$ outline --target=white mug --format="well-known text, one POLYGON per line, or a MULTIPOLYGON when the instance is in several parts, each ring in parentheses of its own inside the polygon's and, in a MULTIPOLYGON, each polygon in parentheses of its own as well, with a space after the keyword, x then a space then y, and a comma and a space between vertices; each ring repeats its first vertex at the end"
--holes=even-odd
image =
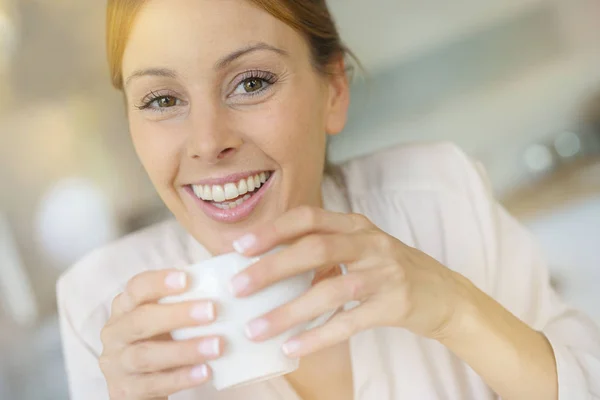
POLYGON ((189 286, 185 294, 163 298, 160 303, 173 303, 198 300, 213 300, 217 305, 217 321, 210 325, 179 329, 170 333, 174 340, 186 340, 198 337, 213 336, 223 336, 226 340, 225 352, 222 357, 209 363, 213 373, 213 386, 219 390, 255 383, 293 372, 299 367, 299 360, 286 357, 282 351, 283 344, 291 338, 305 330, 320 326, 332 317, 336 310, 329 312, 311 323, 296 327, 272 339, 258 343, 249 340, 243 332, 247 323, 297 298, 311 288, 315 274, 311 271, 279 282, 251 296, 244 298, 235 298, 229 290, 229 282, 237 274, 256 262, 260 257, 248 258, 236 253, 230 253, 212 258, 194 265, 182 268, 188 275, 189 286))

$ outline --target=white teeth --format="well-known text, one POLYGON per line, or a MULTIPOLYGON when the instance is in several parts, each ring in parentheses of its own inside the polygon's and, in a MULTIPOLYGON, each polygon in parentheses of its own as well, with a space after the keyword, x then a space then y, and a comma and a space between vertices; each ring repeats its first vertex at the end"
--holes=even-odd
MULTIPOLYGON (((270 177, 271 173, 267 172, 263 172, 241 180, 237 183, 228 183, 224 185, 211 185, 213 186, 192 185, 193 193, 199 198, 205 201, 212 201, 216 203, 223 203, 227 200, 232 200, 240 196, 253 192, 261 187, 270 177)), ((238 201, 229 203, 222 205, 228 209, 230 203, 237 207, 239 198, 238 201)), ((244 196, 242 200, 246 200, 246 196, 244 196)))
POLYGON ((212 192, 212 190, 210 186, 206 185, 205 187, 204 185, 203 196, 200 196, 203 200, 210 201, 213 199, 212 192))
POLYGON ((248 189, 247 182, 245 179, 243 179, 239 181, 237 188, 239 194, 242 195, 248 193, 248 189))
POLYGON ((247 180, 248 191, 250 192, 254 191, 255 187, 255 182, 253 177, 248 177, 247 180))
POLYGON ((237 188, 236 184, 232 183, 229 183, 224 186, 224 191, 226 200, 229 200, 237 198, 240 195, 237 188))
POLYGON ((239 199, 234 202, 222 203, 213 203, 214 206, 220 209, 224 210, 233 209, 239 206, 252 197, 248 194, 239 199))
POLYGON ((217 185, 213 185, 212 187, 212 191, 213 201, 218 202, 224 202, 226 199, 225 192, 223 186, 217 185))
POLYGON ((194 193, 197 197, 201 198, 205 197, 203 195, 203 190, 202 186, 196 185, 195 184, 192 188, 194 192, 194 193))

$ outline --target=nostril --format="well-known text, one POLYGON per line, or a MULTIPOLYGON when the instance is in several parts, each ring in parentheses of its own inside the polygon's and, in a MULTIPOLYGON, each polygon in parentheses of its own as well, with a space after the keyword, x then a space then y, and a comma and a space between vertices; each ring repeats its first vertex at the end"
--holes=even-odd
POLYGON ((221 151, 222 152, 218 155, 218 159, 222 159, 234 153, 235 151, 235 149, 233 148, 228 148, 221 151))

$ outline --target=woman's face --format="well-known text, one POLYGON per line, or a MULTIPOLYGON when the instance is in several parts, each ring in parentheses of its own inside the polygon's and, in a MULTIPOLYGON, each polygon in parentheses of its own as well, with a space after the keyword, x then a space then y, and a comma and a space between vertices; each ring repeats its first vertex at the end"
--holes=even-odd
POLYGON ((230 251, 232 241, 257 224, 272 220, 287 210, 300 205, 321 205, 320 192, 327 134, 338 134, 345 124, 348 105, 348 85, 341 60, 332 65, 334 74, 327 76, 316 71, 312 63, 310 50, 303 36, 284 23, 245 0, 149 0, 138 16, 128 41, 123 62, 123 74, 131 134, 137 152, 161 198, 187 230, 214 254, 230 251))

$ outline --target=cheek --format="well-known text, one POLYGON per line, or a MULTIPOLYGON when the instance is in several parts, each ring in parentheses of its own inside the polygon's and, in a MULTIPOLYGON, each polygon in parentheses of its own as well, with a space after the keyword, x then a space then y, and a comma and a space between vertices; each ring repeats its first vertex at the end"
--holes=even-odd
POLYGON ((182 142, 177 138, 182 135, 178 135, 172 128, 165 127, 160 123, 151 122, 138 118, 130 118, 130 130, 134 147, 141 162, 155 187, 160 193, 171 187, 178 173, 182 142))
POLYGON ((292 93, 284 93, 261 110, 261 117, 253 120, 261 122, 261 127, 255 125, 256 131, 249 133, 253 136, 253 141, 269 156, 282 166, 293 164, 323 156, 326 137, 324 126, 323 109, 321 100, 317 93, 308 91, 298 95, 290 91, 292 93))

